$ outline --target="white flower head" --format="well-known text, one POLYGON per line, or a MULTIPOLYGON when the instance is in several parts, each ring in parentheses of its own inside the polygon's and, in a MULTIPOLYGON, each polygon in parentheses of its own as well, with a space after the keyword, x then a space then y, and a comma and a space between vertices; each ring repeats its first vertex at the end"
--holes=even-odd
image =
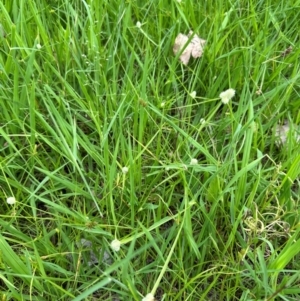
POLYGON ((148 293, 142 300, 143 301, 155 301, 155 299, 152 293, 148 293))
POLYGON ((162 102, 160 105, 161 108, 165 107, 165 102, 162 102))
POLYGON ((206 123, 206 120, 203 118, 200 119, 200 124, 202 125, 206 123))
POLYGON ((118 239, 114 239, 111 243, 110 245, 113 250, 117 252, 120 250, 121 243, 118 239))
POLYGON ((127 168, 126 166, 122 168, 122 172, 123 174, 127 174, 129 170, 128 167, 127 168))
POLYGON ((37 43, 39 44, 36 44, 36 48, 39 49, 43 48, 42 47, 41 44, 37 43))
POLYGON ((260 95, 263 93, 261 89, 260 88, 254 93, 259 96, 260 95))
POLYGON ((140 29, 142 25, 141 22, 137 21, 136 26, 136 27, 140 29))
POLYGON ((198 160, 194 158, 192 158, 190 162, 190 165, 197 165, 198 164, 198 160))
POLYGON ((220 93, 219 97, 220 97, 223 104, 228 104, 229 101, 233 98, 235 94, 235 90, 230 88, 226 90, 221 93, 220 93))
POLYGON ((15 197, 8 197, 7 200, 7 204, 12 205, 13 205, 17 202, 16 201, 15 197))
POLYGON ((195 98, 197 93, 195 92, 197 91, 193 91, 190 93, 190 97, 194 99, 195 98))

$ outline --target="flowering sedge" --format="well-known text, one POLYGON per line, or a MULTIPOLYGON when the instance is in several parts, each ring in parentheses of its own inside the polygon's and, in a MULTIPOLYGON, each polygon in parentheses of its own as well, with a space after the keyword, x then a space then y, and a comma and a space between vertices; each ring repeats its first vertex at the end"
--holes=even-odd
POLYGON ((15 197, 8 197, 6 201, 7 201, 7 204, 12 205, 13 205, 17 202, 16 201, 15 197))
POLYGON ((152 293, 148 293, 142 300, 143 301, 155 301, 155 299, 152 293))
POLYGON ((235 90, 230 88, 231 89, 228 89, 220 93, 219 97, 220 97, 223 104, 228 104, 230 100, 234 97, 235 93, 235 90))
POLYGON ((111 243, 110 245, 113 250, 117 252, 120 250, 121 243, 118 239, 114 239, 111 243))

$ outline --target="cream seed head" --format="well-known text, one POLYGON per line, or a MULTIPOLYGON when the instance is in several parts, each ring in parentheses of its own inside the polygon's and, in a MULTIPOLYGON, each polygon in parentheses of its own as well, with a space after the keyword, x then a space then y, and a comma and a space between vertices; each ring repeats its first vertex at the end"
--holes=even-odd
POLYGON ((16 201, 15 197, 8 197, 6 201, 7 201, 7 204, 12 205, 16 203, 16 201))
POLYGON ((231 89, 228 89, 220 93, 219 97, 220 97, 223 104, 228 104, 230 100, 234 97, 235 93, 235 90, 230 88, 231 89))
POLYGON ((143 301, 155 301, 154 295, 152 293, 148 293, 142 300, 143 301))
POLYGON ((118 239, 114 239, 111 243, 111 245, 110 243, 112 249, 117 252, 120 250, 121 243, 118 239))
POLYGON ((194 158, 192 158, 190 162, 190 165, 197 165, 198 164, 198 160, 194 158))
POLYGON ((196 91, 192 91, 190 94, 190 97, 194 99, 196 96, 197 95, 196 91))
POLYGON ((122 172, 123 174, 127 174, 129 170, 128 167, 127 168, 126 166, 122 168, 122 172))

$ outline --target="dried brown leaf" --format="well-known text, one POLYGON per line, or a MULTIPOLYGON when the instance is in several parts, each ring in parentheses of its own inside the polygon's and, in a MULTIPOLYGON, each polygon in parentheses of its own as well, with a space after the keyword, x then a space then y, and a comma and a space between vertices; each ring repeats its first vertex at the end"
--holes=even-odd
POLYGON ((181 62, 185 65, 187 65, 189 61, 191 56, 194 58, 198 58, 202 56, 203 52, 203 49, 206 42, 207 41, 202 39, 196 34, 194 34, 191 30, 188 35, 183 34, 179 33, 175 40, 174 46, 173 47, 173 51, 175 55, 179 52, 181 52, 184 47, 186 47, 185 48, 181 54, 180 57, 181 62), (193 36, 189 43, 186 45, 187 42, 191 36, 193 36))
POLYGON ((284 50, 281 54, 282 57, 284 57, 288 55, 292 52, 293 49, 292 46, 289 46, 288 48, 284 50))

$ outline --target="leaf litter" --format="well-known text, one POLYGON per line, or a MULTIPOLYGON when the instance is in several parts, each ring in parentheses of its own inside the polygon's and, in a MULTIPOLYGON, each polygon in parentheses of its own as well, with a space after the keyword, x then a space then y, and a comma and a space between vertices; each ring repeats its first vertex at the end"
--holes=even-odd
POLYGON ((202 56, 206 40, 202 39, 196 34, 195 35, 193 31, 190 31, 188 35, 183 34, 179 33, 175 40, 174 46, 173 47, 173 51, 175 55, 179 52, 179 53, 183 50, 179 58, 181 62, 185 65, 187 65, 192 55, 193 58, 198 58, 202 56), (192 37, 192 38, 187 45, 188 40, 192 37))
MULTIPOLYGON (((277 139, 276 143, 278 147, 279 146, 282 145, 286 145, 288 138, 290 129, 290 125, 288 121, 286 120, 285 120, 283 125, 278 124, 276 127, 275 132, 276 130, 275 135, 277 139)), ((294 135, 294 137, 297 143, 299 143, 300 141, 300 135, 295 132, 294 135)), ((295 126, 296 125, 292 126, 295 127, 295 126)))

